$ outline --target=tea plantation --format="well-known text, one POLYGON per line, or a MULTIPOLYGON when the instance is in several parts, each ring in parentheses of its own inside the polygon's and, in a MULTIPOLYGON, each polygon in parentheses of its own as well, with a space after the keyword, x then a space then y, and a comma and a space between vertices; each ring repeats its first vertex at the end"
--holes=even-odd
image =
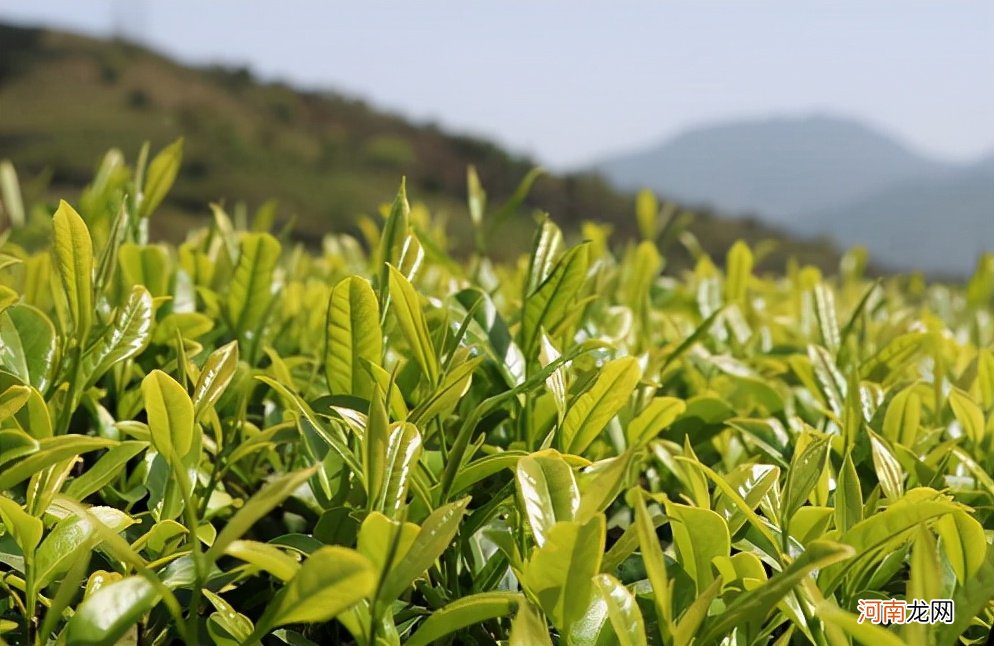
POLYGON ((548 218, 537 219, 530 255, 508 264, 490 259, 522 195, 493 208, 471 170, 468 207, 477 249, 469 258, 449 255, 444 228, 401 190, 379 221, 366 220, 358 237, 329 232, 319 250, 301 248, 276 229, 270 209, 248 217, 212 205, 213 222, 173 247, 148 240, 148 224, 176 178, 182 147, 177 143, 128 169, 112 154, 74 205, 21 205, 11 167, 0 170, 7 229, 0 239, 0 640, 10 644, 464 644, 933 645, 990 643, 994 602, 994 254, 983 257, 965 286, 929 284, 916 275, 869 280, 859 251, 847 254, 834 277, 796 262, 774 277, 752 271, 764 250, 737 243, 724 258, 710 258, 684 236, 697 261, 693 271, 672 274, 657 243, 665 224, 651 195, 640 195, 635 216, 643 239, 621 247, 592 222, 574 242, 548 218))

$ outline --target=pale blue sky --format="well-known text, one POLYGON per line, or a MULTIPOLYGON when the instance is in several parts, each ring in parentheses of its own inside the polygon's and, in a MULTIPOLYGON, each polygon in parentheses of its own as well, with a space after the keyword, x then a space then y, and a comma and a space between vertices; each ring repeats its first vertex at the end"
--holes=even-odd
POLYGON ((353 2, 179 0, 157 3, 129 0, 0 0, 0 20, 56 25, 99 35, 121 29, 171 56, 195 63, 218 61, 248 65, 264 78, 280 78, 300 86, 337 89, 422 120, 435 120, 453 130, 489 136, 556 169, 577 166, 602 155, 650 145, 693 125, 742 117, 819 112, 854 116, 898 135, 915 148, 946 159, 965 161, 994 149, 994 3, 989 0, 858 0, 814 1, 538 2, 353 2))

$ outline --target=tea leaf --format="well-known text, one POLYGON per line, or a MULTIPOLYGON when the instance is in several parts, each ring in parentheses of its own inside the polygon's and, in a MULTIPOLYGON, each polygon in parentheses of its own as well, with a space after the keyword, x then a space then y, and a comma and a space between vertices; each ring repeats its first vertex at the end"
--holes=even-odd
POLYGON ((515 469, 517 489, 523 511, 527 518, 536 542, 540 547, 545 543, 547 535, 556 522, 573 520, 580 506, 580 495, 574 475, 568 464, 555 451, 545 451, 519 458, 515 469))
POLYGON ((92 281, 93 263, 93 246, 87 226, 77 212, 66 201, 61 201, 53 219, 53 249, 66 298, 68 302, 70 316, 74 326, 75 335, 81 345, 85 343, 92 325, 93 303, 92 281))
POLYGON ((118 642, 132 626, 133 626, 160 601, 161 596, 154 586, 142 576, 129 576, 101 588, 82 602, 68 623, 66 636, 69 643, 84 645, 101 645, 118 642))
POLYGON ((369 560, 353 550, 337 546, 327 546, 314 551, 304 562, 272 607, 270 616, 261 620, 254 634, 259 635, 261 626, 279 626, 294 623, 313 623, 326 621, 338 615, 374 592, 375 576, 369 560))
POLYGON ((148 422, 152 443, 156 450, 168 457, 174 456, 180 460, 185 460, 189 454, 200 446, 194 442, 194 407, 185 389, 169 375, 159 370, 154 370, 142 381, 142 391, 148 416, 148 422))
POLYGON ((327 314, 325 367, 329 388, 335 394, 354 394, 361 397, 370 397, 372 384, 368 371, 362 368, 362 360, 378 366, 382 353, 382 334, 379 326, 380 314, 376 296, 367 280, 352 275, 338 283, 332 291, 327 314))
POLYGON ((173 184, 178 173, 183 151, 183 139, 180 138, 169 145, 157 154, 149 165, 138 215, 144 218, 149 217, 163 200, 173 184))
POLYGON ((608 422, 613 418, 629 399, 631 393, 641 376, 641 370, 636 359, 629 357, 612 361, 606 364, 591 387, 575 399, 570 405, 563 423, 561 438, 562 447, 569 453, 580 454, 590 445, 608 422))
POLYGON ((391 265, 389 271, 390 293, 394 311, 403 334, 414 353, 416 361, 431 384, 437 383, 440 367, 419 301, 417 293, 406 277, 391 265))
POLYGON ((623 646, 641 646, 647 644, 644 621, 635 599, 631 592, 615 578, 607 574, 598 574, 594 579, 596 589, 599 595, 606 603, 611 624, 618 639, 618 643, 623 646))
POLYGON ((511 592, 491 592, 470 595, 457 600, 434 612, 427 619, 405 643, 409 646, 420 646, 434 643, 441 638, 464 627, 493 618, 507 616, 514 612, 521 600, 521 595, 511 592))

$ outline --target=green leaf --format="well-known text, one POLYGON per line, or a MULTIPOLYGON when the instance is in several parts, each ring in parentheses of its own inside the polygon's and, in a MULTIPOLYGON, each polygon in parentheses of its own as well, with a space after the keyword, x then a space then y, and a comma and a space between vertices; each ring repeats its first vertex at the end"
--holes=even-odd
POLYGON ((5 421, 13 416, 24 407, 30 397, 31 391, 30 386, 15 385, 9 387, 0 394, 0 422, 5 421))
POLYGON ((253 350, 248 353, 250 359, 254 357, 262 327, 271 309, 277 286, 274 282, 273 275, 281 253, 280 243, 272 236, 266 233, 242 233, 239 258, 227 291, 224 308, 229 324, 240 340, 253 350))
POLYGON ((217 610, 210 615, 207 622, 208 633, 217 646, 239 646, 247 641, 254 629, 253 625, 250 619, 237 611, 221 597, 207 589, 201 591, 217 610))
POLYGON ((502 592, 498 591, 474 594, 463 597, 435 611, 421 624, 416 632, 405 642, 406 646, 424 646, 435 643, 441 638, 462 628, 494 618, 507 616, 514 612, 521 601, 521 595, 514 592, 502 592))
POLYGON ((706 626, 700 636, 701 643, 716 643, 735 626, 749 625, 754 627, 762 623, 777 603, 815 570, 852 557, 856 552, 849 546, 822 540, 810 542, 801 555, 761 586, 729 603, 725 610, 706 626))
POLYGON ((452 491, 458 493, 486 478, 507 469, 514 470, 519 459, 528 454, 522 451, 506 451, 490 455, 484 456, 462 467, 458 472, 453 482, 452 491))
POLYGON ((437 418, 443 419, 452 412, 471 385, 474 372, 483 361, 483 357, 468 359, 449 369, 433 394, 410 414, 410 421, 414 422, 423 427, 437 418))
POLYGON ((919 332, 910 332, 896 337, 878 352, 863 363, 860 369, 860 377, 865 379, 869 377, 880 368, 887 368, 888 372, 892 373, 921 352, 928 334, 919 332))
POLYGON ((22 303, 7 308, 0 315, 0 367, 17 377, 23 383, 29 385, 44 393, 50 386, 57 357, 57 339, 54 327, 48 317, 34 307, 22 303))
POLYGON ((367 500, 373 510, 380 499, 388 474, 387 458, 389 437, 389 419, 380 387, 375 385, 371 399, 364 434, 362 438, 362 473, 364 477, 367 500))
POLYGON ((608 423, 628 401, 641 376, 641 370, 635 357, 625 357, 608 362, 601 370, 594 384, 575 399, 570 406, 563 423, 561 438, 561 444, 567 452, 579 455, 594 441, 608 423))
POLYGON ((111 323, 83 356, 81 373, 82 389, 89 388, 108 370, 115 364, 137 355, 144 350, 150 340, 153 317, 153 304, 151 294, 143 286, 134 286, 131 291, 125 304, 116 313, 111 323))
POLYGON ((833 354, 838 353, 841 341, 833 293, 824 283, 818 283, 814 289, 815 313, 824 346, 833 354))
POLYGON ((0 516, 6 531, 10 533, 25 556, 31 557, 41 540, 44 528, 41 520, 25 512, 19 504, 0 494, 0 516))
POLYGON ((537 228, 535 234, 528 266, 528 275, 523 296, 526 297, 536 291, 541 284, 548 278, 555 266, 556 260, 563 250, 564 245, 562 230, 544 214, 537 228))
POLYGON ((470 165, 467 169, 467 184, 468 208, 471 220, 476 228, 482 224, 486 203, 486 194, 481 185, 479 179, 477 172, 474 166, 470 165))
POLYGON ((380 311, 382 316, 387 309, 392 290, 388 290, 389 276, 388 264, 396 266, 399 262, 401 248, 410 228, 410 208, 406 193, 406 178, 402 178, 400 186, 386 219, 380 239, 380 244, 376 261, 380 269, 378 284, 380 311))
MULTIPOLYGON (((36 571, 35 578, 36 589, 40 590, 68 570, 80 550, 90 550, 96 531, 89 517, 69 516, 58 522, 41 543, 37 550, 35 562, 36 571)), ((87 510, 98 521, 110 528, 114 532, 119 532, 136 522, 125 513, 109 507, 92 507, 87 510)))
POLYGON ((954 622, 950 624, 941 624, 935 627, 934 631, 936 643, 941 644, 953 644, 968 628, 991 602, 994 598, 994 547, 989 547, 981 566, 972 578, 954 592, 952 600, 955 610, 954 622))
POLYGON ((699 594, 714 580, 711 563, 714 558, 728 556, 730 549, 730 539, 726 523, 718 514, 710 510, 675 503, 667 502, 666 507, 673 533, 673 538, 679 561, 692 579, 696 582, 699 594))
POLYGON ((746 298, 754 262, 752 253, 744 241, 739 240, 733 244, 728 253, 726 261, 727 269, 727 278, 725 288, 725 294, 727 302, 735 302, 744 303, 746 298))
POLYGON ((139 209, 139 217, 146 218, 150 216, 166 196, 177 176, 183 153, 183 139, 179 138, 157 154, 149 165, 143 191, 143 197, 139 209))
POLYGON ((219 348, 209 355, 201 369, 194 391, 192 400, 195 420, 200 421, 205 412, 211 408, 220 398, 235 375, 237 370, 239 357, 237 341, 233 341, 219 348))
POLYGON ((82 602, 68 623, 66 635, 67 642, 72 644, 102 646, 117 643, 125 634, 134 625, 159 602, 161 596, 154 586, 143 576, 129 576, 102 587, 82 602))
POLYGON ((901 391, 891 399, 886 411, 883 424, 883 434, 889 441, 901 444, 907 447, 913 447, 920 427, 921 413, 921 400, 913 385, 901 391))
POLYGON ((881 488, 888 499, 895 500, 903 496, 904 480, 904 472, 900 464, 889 448, 878 435, 870 431, 869 433, 873 463, 881 488))
POLYGON ((835 505, 834 510, 836 527, 844 533, 863 520, 863 497, 859 478, 852 460, 851 455, 847 453, 840 472, 835 496, 835 505))
POLYGON ((380 314, 376 296, 367 280, 356 276, 350 276, 338 283, 332 291, 327 312, 325 367, 329 389, 334 394, 351 394, 365 398, 370 397, 372 381, 368 371, 362 365, 363 359, 374 365, 379 365, 383 351, 383 339, 379 324, 380 314))
POLYGON ((393 520, 378 512, 373 511, 367 515, 360 528, 357 542, 358 550, 373 563, 380 579, 384 578, 388 568, 392 567, 392 563, 401 561, 413 544, 420 532, 420 528, 416 524, 393 520))
POLYGON ((522 583, 560 631, 568 632, 571 625, 583 616, 588 606, 593 590, 593 576, 599 572, 605 537, 605 520, 600 514, 584 524, 573 521, 558 522, 550 529, 545 544, 534 551, 521 576, 522 583))
POLYGON ((123 243, 118 252, 118 261, 120 266, 122 281, 126 287, 144 286, 153 297, 164 297, 169 295, 170 270, 170 264, 167 250, 162 245, 140 245, 132 243, 123 243))
POLYGON ((854 638, 861 644, 872 644, 876 646, 905 646, 905 642, 892 632, 881 626, 859 621, 857 617, 839 608, 831 602, 824 601, 817 606, 817 615, 830 624, 837 626, 854 638))
POLYGON ((57 267, 68 303, 70 316, 73 323, 75 336, 81 346, 86 341, 92 324, 93 308, 92 274, 93 270, 93 248, 88 228, 80 216, 68 203, 62 200, 53 218, 53 248, 57 267))
POLYGON ((389 602, 395 599, 435 562, 453 540, 470 499, 466 498, 443 506, 433 511, 422 524, 419 532, 401 561, 393 564, 388 570, 377 594, 377 602, 389 602))
POLYGON ((0 162, 0 199, 3 209, 10 221, 12 228, 19 228, 25 226, 25 211, 16 171, 12 163, 6 159, 0 162))
POLYGON ((642 446, 646 444, 657 436, 686 411, 686 405, 683 400, 673 397, 657 397, 630 422, 626 430, 626 436, 629 446, 642 446))
POLYGON ((544 619, 538 610, 529 601, 524 601, 518 605, 518 611, 512 623, 508 642, 509 646, 552 646, 552 642, 544 619))
POLYGON ((391 425, 386 444, 386 451, 383 464, 382 485, 375 497, 374 509, 390 516, 396 515, 405 503, 411 479, 422 451, 421 435, 413 424, 405 422, 399 422, 391 425))
POLYGON ((906 588, 906 598, 929 600, 941 597, 942 579, 937 542, 931 531, 924 525, 918 525, 911 549, 910 571, 906 588))
POLYGON ((955 574, 958 582, 962 585, 973 578, 983 565, 988 546, 983 526, 974 518, 964 512, 955 512, 936 519, 934 527, 941 540, 942 553, 955 574))
POLYGON ((273 610, 261 619, 255 633, 259 635, 263 626, 271 627, 295 623, 314 623, 327 621, 373 594, 375 586, 375 573, 369 560, 354 550, 338 546, 325 546, 312 553, 303 564, 272 606, 273 610))
POLYGON ((585 468, 581 473, 579 483, 581 498, 579 508, 576 512, 576 519, 583 523, 591 516, 605 512, 616 498, 621 491, 632 484, 628 481, 632 464, 636 457, 635 451, 629 450, 619 456, 599 461, 585 468))
MULTIPOLYGON (((117 445, 116 441, 101 438, 71 434, 39 439, 37 450, 15 464, 5 467, 0 473, 0 490, 7 490, 45 468, 69 458, 88 452, 117 445)), ((4 439, 4 435, 0 435, 0 439, 4 439)))
POLYGON ((786 525, 795 512, 805 502, 821 476, 827 460, 830 448, 830 442, 825 438, 818 438, 812 440, 803 450, 795 453, 788 471, 781 506, 781 521, 786 525))
POLYGON ((837 416, 841 416, 847 392, 847 381, 839 371, 831 355, 822 346, 808 345, 808 354, 811 364, 818 381, 818 385, 831 411, 837 416))
POLYGON ((657 235, 657 220, 659 213, 659 205, 655 195, 650 189, 643 189, 636 195, 636 217, 640 234, 643 240, 654 240, 657 235))
POLYGON ((282 581, 288 581, 296 575, 300 567, 300 563, 292 556, 272 545, 250 540, 234 540, 223 550, 226 555, 234 557, 251 564, 271 574, 282 581))
POLYGON ((35 388, 28 386, 26 392, 26 400, 19 410, 14 413, 14 421, 22 430, 29 431, 33 437, 40 439, 52 437, 54 432, 49 407, 41 393, 35 388))
POLYGON ((156 450, 169 458, 173 456, 182 461, 199 449, 199 434, 195 438, 194 417, 194 407, 185 389, 169 375, 159 370, 153 370, 142 382, 142 392, 148 416, 148 422, 152 443, 156 450))
POLYGON ((635 490, 632 495, 635 509, 635 523, 641 555, 653 593, 653 599, 662 640, 665 642, 672 633, 673 623, 672 593, 663 552, 645 501, 645 494, 640 490, 635 490))
POLYGON ((110 449, 94 463, 80 476, 73 479, 65 489, 65 495, 81 501, 112 482, 120 473, 129 461, 148 447, 147 442, 137 441, 126 441, 110 449))
POLYGON ((527 358, 535 357, 538 348, 538 343, 541 331, 554 332, 556 328, 571 312, 575 306, 577 297, 586 280, 586 276, 589 265, 589 244, 585 243, 571 249, 560 259, 546 279, 539 284, 526 298, 523 306, 521 334, 521 348, 527 358))
POLYGON ((677 646, 688 646, 694 642, 708 614, 709 609, 721 590, 723 583, 721 577, 717 577, 714 581, 697 596, 680 618, 673 631, 673 643, 677 646))
POLYGON ((949 403, 957 420, 968 438, 978 445, 982 442, 985 431, 983 413, 979 407, 968 394, 954 387, 949 394, 949 403))
POLYGON ((208 563, 213 563, 227 548, 232 542, 242 537, 254 524, 291 495, 317 471, 318 466, 313 466, 307 469, 283 475, 262 488, 245 503, 229 520, 207 551, 205 557, 208 563))
MULTIPOLYGON (((718 511, 727 514, 729 503, 742 515, 769 544, 768 548, 770 553, 775 555, 777 551, 775 537, 767 525, 754 511, 755 506, 762 500, 764 487, 768 490, 774 485, 769 480, 774 479, 779 472, 775 467, 751 487, 744 497, 723 477, 705 465, 694 459, 678 456, 676 460, 702 472, 715 483, 716 487, 721 491, 723 505, 718 507, 718 511)), ((741 526, 741 522, 736 520, 737 516, 733 514, 727 519, 728 531, 729 536, 741 526)), ((706 493, 706 482, 701 486, 706 493)))
POLYGON ((517 489, 521 509, 527 519, 536 543, 540 547, 545 543, 547 535, 556 522, 573 520, 580 505, 580 495, 572 469, 557 451, 547 450, 519 458, 515 469, 517 489))
POLYGON ((594 577, 595 589, 607 605, 609 619, 616 635, 620 646, 643 646, 647 644, 644 621, 635 599, 631 592, 615 578, 607 574, 599 574, 594 577))
MULTIPOLYGON (((911 531, 921 523, 958 511, 960 508, 952 502, 944 499, 934 490, 926 488, 917 488, 909 491, 901 498, 882 511, 869 516, 841 535, 838 542, 851 546, 855 551, 858 560, 879 557, 879 552, 889 546, 900 544, 907 539, 911 531)), ((834 567, 823 571, 820 576, 825 577, 825 585, 820 586, 830 592, 845 573, 842 568, 834 567)), ((846 570, 852 571, 856 564, 855 562, 846 565, 846 570)))
POLYGON ((437 384, 440 370, 437 356, 429 332, 418 294, 405 276, 390 264, 389 268, 389 286, 393 310, 403 335, 414 354, 415 360, 431 384, 437 384))

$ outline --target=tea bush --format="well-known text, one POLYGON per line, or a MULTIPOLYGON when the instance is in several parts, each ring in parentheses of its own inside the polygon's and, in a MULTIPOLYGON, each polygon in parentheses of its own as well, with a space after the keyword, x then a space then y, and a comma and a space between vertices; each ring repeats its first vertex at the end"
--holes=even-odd
POLYGON ((129 170, 111 153, 76 207, 23 209, 6 173, 6 211, 22 214, 0 246, 0 630, 9 644, 215 643, 496 644, 986 644, 994 617, 994 351, 994 257, 987 256, 963 288, 927 284, 919 277, 865 278, 860 253, 848 254, 835 278, 796 264, 779 277, 754 275, 755 251, 736 243, 721 264, 701 254, 687 275, 669 276, 656 241, 662 227, 654 198, 644 193, 636 208, 643 240, 614 252, 604 227, 589 223, 574 246, 548 217, 538 220, 531 255, 509 265, 490 261, 486 249, 501 243, 497 225, 518 207, 527 185, 507 204, 491 210, 475 174, 469 176, 469 210, 479 252, 465 260, 448 256, 443 228, 401 190, 380 221, 362 225, 363 240, 331 233, 316 253, 273 235, 271 207, 250 219, 213 205, 213 223, 174 248, 147 241, 147 223, 177 177, 180 143, 129 170), (953 615, 886 625, 858 619, 862 599, 903 602, 951 600, 953 615), (30 248, 39 217, 50 232, 51 248, 30 248))

